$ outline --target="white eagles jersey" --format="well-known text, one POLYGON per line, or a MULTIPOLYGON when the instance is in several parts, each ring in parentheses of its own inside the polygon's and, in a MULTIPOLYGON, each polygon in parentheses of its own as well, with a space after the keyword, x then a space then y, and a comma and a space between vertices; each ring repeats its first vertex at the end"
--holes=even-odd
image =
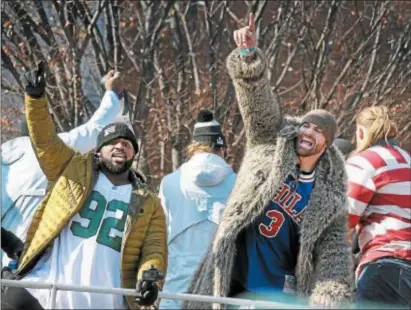
MULTIPOLYGON (((95 187, 80 212, 73 217, 30 273, 23 279, 34 281, 63 283, 67 284, 89 286, 99 286, 107 288, 121 288, 120 273, 120 255, 122 239, 133 185, 114 186, 101 171, 95 187)), ((83 292, 63 291, 57 291, 56 309, 127 309, 126 305, 122 295, 103 294, 83 292)), ((49 290, 41 290, 29 289, 30 293, 37 298, 44 308, 51 308, 51 294, 49 290)))

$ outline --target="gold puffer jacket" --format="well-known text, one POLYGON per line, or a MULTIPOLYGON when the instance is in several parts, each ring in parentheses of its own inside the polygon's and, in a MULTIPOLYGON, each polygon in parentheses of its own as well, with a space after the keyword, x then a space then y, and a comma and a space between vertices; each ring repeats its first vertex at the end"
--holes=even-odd
MULTIPOLYGON (((41 167, 49 182, 48 191, 44 199, 37 209, 28 231, 27 238, 17 274, 21 278, 33 268, 45 250, 61 232, 75 214, 79 212, 93 189, 99 172, 93 152, 83 155, 77 154, 58 137, 48 109, 46 98, 35 99, 25 95, 27 121, 32 143, 41 167)), ((156 195, 149 191, 147 187, 136 174, 131 173, 130 178, 133 188, 121 246, 121 282, 123 288, 135 288, 137 280, 142 277, 142 272, 152 265, 165 275, 167 266, 167 242, 165 216, 159 200, 156 195)), ((126 297, 129 308, 135 309, 139 308, 133 297, 126 297)), ((161 287, 163 282, 157 283, 161 287)))

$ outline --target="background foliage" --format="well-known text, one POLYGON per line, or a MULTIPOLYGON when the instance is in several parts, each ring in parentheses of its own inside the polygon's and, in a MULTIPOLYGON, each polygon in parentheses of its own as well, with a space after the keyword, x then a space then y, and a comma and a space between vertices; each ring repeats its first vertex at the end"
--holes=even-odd
POLYGON ((233 31, 246 24, 249 11, 256 13, 258 45, 265 51, 269 64, 269 74, 273 89, 280 99, 285 113, 300 114, 314 108, 326 108, 337 116, 341 135, 352 139, 355 115, 364 106, 382 104, 388 106, 396 118, 400 129, 400 144, 410 151, 411 123, 411 5, 406 1, 152 1, 110 0, 86 1, 82 0, 52 1, 2 1, 2 54, 2 106, 1 110, 2 142, 19 135, 19 117, 23 109, 23 91, 19 79, 21 72, 31 69, 40 58, 48 62, 47 95, 59 130, 66 131, 86 121, 95 110, 104 91, 99 79, 113 67, 126 75, 131 101, 130 115, 142 146, 138 166, 156 186, 164 175, 176 169, 184 160, 184 148, 189 143, 196 115, 201 108, 214 109, 217 118, 222 124, 230 146, 228 151, 230 163, 237 169, 241 162, 245 137, 233 87, 225 68, 225 60, 229 52, 234 49, 233 31))

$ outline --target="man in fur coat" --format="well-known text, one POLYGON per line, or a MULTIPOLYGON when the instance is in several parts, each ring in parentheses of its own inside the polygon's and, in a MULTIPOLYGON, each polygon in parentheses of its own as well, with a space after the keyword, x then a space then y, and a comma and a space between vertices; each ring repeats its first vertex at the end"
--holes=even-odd
MULTIPOLYGON (((283 115, 278 101, 272 92, 267 75, 266 59, 263 52, 256 48, 256 39, 254 31, 254 16, 250 15, 249 25, 235 32, 234 38, 238 47, 227 58, 227 69, 233 81, 247 136, 246 149, 241 169, 212 244, 195 274, 189 289, 189 293, 222 297, 233 297, 242 292, 253 294, 259 299, 275 294, 293 294, 309 297, 310 306, 332 308, 340 307, 351 299, 353 287, 352 261, 347 240, 346 177, 343 157, 333 144, 337 126, 335 118, 326 110, 313 110, 301 118, 294 118, 283 115)), ((187 301, 183 307, 193 309, 222 308, 225 305, 187 301)))

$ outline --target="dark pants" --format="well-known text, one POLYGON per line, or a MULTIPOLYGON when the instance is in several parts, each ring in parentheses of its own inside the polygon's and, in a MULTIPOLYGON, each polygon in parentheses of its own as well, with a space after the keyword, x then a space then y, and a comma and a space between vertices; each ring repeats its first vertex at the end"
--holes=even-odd
MULTIPOLYGON (((26 289, 17 287, 12 287, 2 286, 1 291, 1 309, 13 310, 24 309, 31 309, 40 310, 44 308, 40 304, 37 299, 32 296, 26 289)), ((17 280, 17 277, 12 273, 8 267, 4 267, 1 273, 2 279, 17 280)))
POLYGON ((41 310, 44 308, 40 304, 37 299, 32 296, 27 290, 23 288, 13 287, 7 287, 1 295, 1 308, 2 310, 6 309, 11 310, 26 309, 30 309, 41 310))
POLYGON ((357 289, 356 296, 357 306, 361 308, 376 308, 380 309, 382 306, 392 308, 411 308, 411 262, 398 259, 384 258, 368 264, 362 272, 357 284, 357 289))

